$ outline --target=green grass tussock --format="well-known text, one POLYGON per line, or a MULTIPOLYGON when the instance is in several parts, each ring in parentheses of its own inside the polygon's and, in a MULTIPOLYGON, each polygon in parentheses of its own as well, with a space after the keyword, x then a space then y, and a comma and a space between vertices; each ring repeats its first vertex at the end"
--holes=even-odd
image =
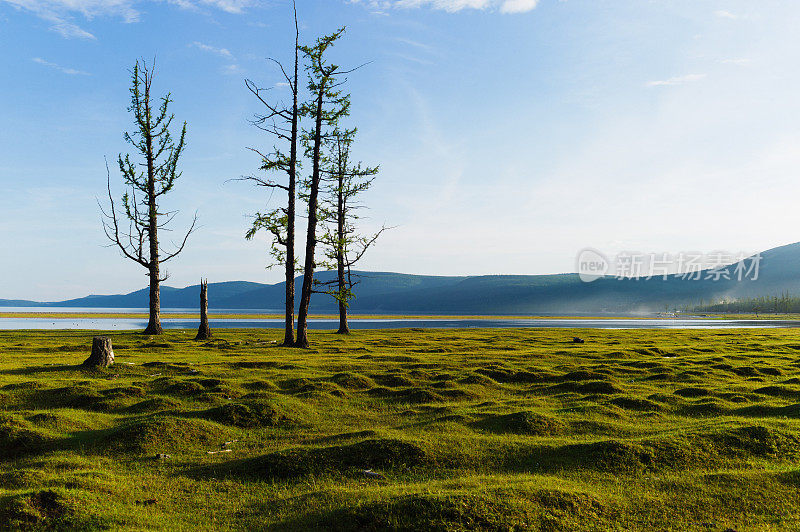
POLYGON ((415 444, 395 439, 366 439, 356 443, 316 448, 292 448, 262 456, 226 464, 212 469, 214 475, 230 475, 272 480, 283 480, 296 479, 306 476, 344 475, 357 476, 367 470, 402 470, 414 468, 426 462, 428 458, 426 452, 415 444))
POLYGON ((527 411, 521 411, 508 414, 496 415, 490 415, 480 421, 473 423, 476 427, 496 433, 506 433, 539 436, 543 436, 563 434, 567 431, 567 426, 556 418, 552 416, 542 415, 527 411))
POLYGON ((228 429, 217 424, 200 420, 163 416, 137 419, 114 428, 102 432, 95 441, 87 441, 87 445, 95 444, 100 452, 115 453, 123 452, 141 455, 154 455, 160 453, 173 453, 190 452, 204 449, 215 450, 224 442, 232 439, 235 434, 228 429))
POLYGON ((190 332, 171 331, 153 341, 134 333, 110 332, 118 363, 102 371, 82 368, 93 334, 85 331, 0 331, 0 529, 23 530, 254 530, 795 530, 800 528, 800 332, 793 330, 658 331, 496 330, 357 331, 347 337, 315 332, 313 351, 278 347, 281 331, 217 330, 213 342, 197 343, 190 332))
POLYGON ((275 426, 281 423, 289 421, 287 417, 279 412, 273 406, 262 404, 254 404, 250 405, 238 403, 229 403, 203 411, 196 413, 199 417, 230 426, 246 428, 275 426))
POLYGON ((23 455, 41 452, 47 448, 52 442, 52 438, 45 433, 35 428, 29 423, 22 419, 16 416, 4 414, 0 414, 0 459, 8 459, 23 455))

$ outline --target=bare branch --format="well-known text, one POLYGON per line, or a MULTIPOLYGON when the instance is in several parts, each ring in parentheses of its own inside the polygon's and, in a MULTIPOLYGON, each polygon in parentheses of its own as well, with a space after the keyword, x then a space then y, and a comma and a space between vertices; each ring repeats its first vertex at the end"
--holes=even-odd
POLYGON ((197 212, 195 212, 192 223, 189 229, 185 235, 181 244, 179 248, 174 252, 170 254, 160 261, 161 263, 165 263, 173 258, 182 252, 187 242, 189 237, 195 230, 198 218, 197 212))
POLYGON ((133 243, 129 233, 129 240, 131 245, 132 251, 124 244, 120 234, 119 223, 117 216, 110 183, 110 171, 106 158, 105 162, 107 173, 107 190, 110 206, 107 213, 98 199, 98 203, 103 217, 103 229, 106 236, 111 242, 119 248, 123 255, 145 267, 149 267, 149 262, 145 260, 141 252, 141 246, 137 248, 133 243))

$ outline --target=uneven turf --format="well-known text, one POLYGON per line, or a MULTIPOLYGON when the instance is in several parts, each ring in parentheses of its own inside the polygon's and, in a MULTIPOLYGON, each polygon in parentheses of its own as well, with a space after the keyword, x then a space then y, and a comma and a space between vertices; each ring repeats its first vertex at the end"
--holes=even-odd
POLYGON ((0 332, 0 527, 38 529, 270 529, 369 530, 392 529, 465 530, 797 530, 800 522, 800 332, 792 330, 650 331, 506 330, 445 330, 359 331, 348 337, 316 332, 312 351, 278 348, 279 331, 216 331, 212 342, 194 342, 190 332, 173 331, 154 339, 131 333, 111 333, 118 363, 105 371, 79 368, 91 345, 92 332, 0 332))

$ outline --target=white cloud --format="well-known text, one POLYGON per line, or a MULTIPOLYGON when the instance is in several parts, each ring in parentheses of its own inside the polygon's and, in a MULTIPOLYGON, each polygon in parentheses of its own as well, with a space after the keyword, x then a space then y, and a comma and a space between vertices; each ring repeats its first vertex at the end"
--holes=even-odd
POLYGON ((224 48, 220 48, 209 45, 196 41, 191 45, 203 51, 211 53, 217 55, 221 57, 232 59, 233 55, 228 49, 224 48))
POLYGON ((59 21, 52 25, 51 29, 65 38, 71 38, 88 39, 93 40, 97 38, 94 35, 75 24, 69 22, 59 21))
POLYGON ((229 64, 224 67, 223 72, 224 73, 230 75, 237 75, 241 73, 242 71, 241 67, 237 64, 229 64))
POLYGON ((750 65, 753 61, 749 58, 728 58, 730 59, 725 59, 720 62, 723 64, 742 65, 750 65))
POLYGON ((230 62, 229 64, 225 65, 222 71, 224 74, 233 75, 239 75, 242 71, 240 67, 236 62, 236 57, 226 48, 215 47, 198 41, 196 41, 189 45, 200 50, 220 57, 230 62))
POLYGON ((430 45, 406 38, 398 37, 396 41, 422 50, 429 51, 434 48, 430 45))
POLYGON ((238 14, 243 12, 246 8, 255 4, 255 0, 199 0, 199 3, 205 5, 216 8, 229 13, 238 14))
POLYGON ((372 9, 383 10, 393 8, 413 8, 428 7, 449 12, 457 12, 466 9, 489 10, 497 10, 503 13, 519 13, 531 11, 538 5, 538 0, 350 0, 355 3, 363 3, 369 5, 372 9))
POLYGON ((679 85, 700 80, 706 77, 706 74, 689 74, 687 75, 674 77, 663 80, 658 80, 647 82, 646 86, 650 87, 665 86, 672 86, 679 85))
POLYGON ((500 7, 500 12, 509 14, 526 12, 532 10, 538 5, 538 0, 505 0, 500 7))
POLYGON ((237 14, 241 14, 246 8, 255 4, 257 0, 167 0, 167 2, 178 6, 182 8, 195 10, 203 6, 213 7, 228 13, 237 14))
POLYGON ((725 10, 718 10, 714 12, 715 16, 722 18, 733 19, 737 19, 740 17, 739 16, 735 14, 725 10))
POLYGON ((31 60, 37 63, 54 69, 59 71, 65 74, 72 75, 90 75, 87 72, 71 68, 64 67, 55 63, 48 61, 38 57, 36 57, 31 60))
MULTIPOLYGON (((50 29, 67 38, 96 39, 94 35, 83 28, 76 22, 76 18, 81 18, 88 21, 98 17, 107 17, 120 19, 126 23, 138 22, 140 15, 137 5, 153 0, 0 0, 0 3, 6 3, 20 10, 28 12, 50 23, 50 29)), ((166 0, 170 3, 185 9, 197 9, 201 7, 208 7, 218 9, 230 13, 241 13, 245 8, 254 4, 257 0, 166 0)))

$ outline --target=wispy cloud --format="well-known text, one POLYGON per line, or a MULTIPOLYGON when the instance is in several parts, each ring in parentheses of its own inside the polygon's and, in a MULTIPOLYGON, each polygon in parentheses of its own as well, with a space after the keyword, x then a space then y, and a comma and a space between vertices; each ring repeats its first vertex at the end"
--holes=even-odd
POLYGON ((650 87, 682 85, 683 84, 698 81, 706 77, 706 74, 689 74, 687 75, 674 77, 662 80, 647 81, 646 86, 650 87))
MULTIPOLYGON (((0 4, 8 4, 19 10, 28 12, 50 23, 50 29, 66 38, 95 39, 94 34, 80 26, 80 19, 88 21, 98 17, 106 17, 120 19, 126 23, 133 23, 140 20, 140 12, 137 8, 138 5, 159 0, 0 0, 0 4)), ((242 13, 247 7, 254 5, 257 0, 166 0, 170 3, 184 9, 197 9, 201 7, 208 7, 235 14, 242 13)))
POLYGON ((398 38, 394 39, 402 46, 403 50, 390 54, 398 58, 420 64, 429 65, 436 64, 432 59, 441 57, 441 53, 433 46, 413 40, 404 38, 398 38), (419 57, 421 55, 426 57, 419 57))
POLYGON ((69 22, 61 21, 52 25, 51 29, 65 38, 73 38, 95 40, 96 38, 93 34, 85 30, 79 26, 69 22))
POLYGON ((720 18, 735 19, 741 18, 739 16, 729 11, 725 10, 718 10, 714 12, 714 15, 720 18))
POLYGON ((392 55, 401 59, 422 65, 434 65, 434 62, 426 59, 424 59, 410 55, 399 53, 394 53, 392 55))
POLYGON ((224 67, 223 71, 225 74, 232 75, 236 75, 241 74, 242 70, 240 66, 238 64, 232 63, 234 64, 229 64, 224 67))
POLYGON ((241 69, 234 54, 226 48, 217 47, 203 43, 195 40, 190 46, 207 53, 215 55, 224 59, 230 62, 223 69, 223 73, 228 74, 241 74, 241 69))
POLYGON ((422 50, 429 51, 434 48, 430 45, 406 38, 398 37, 396 41, 422 50))
POLYGON ((449 12, 458 12, 466 9, 493 10, 508 14, 528 12, 537 7, 539 0, 350 0, 354 3, 362 3, 375 10, 379 10, 382 14, 386 9, 397 8, 415 8, 428 7, 449 12))
POLYGON ((28 12, 50 23, 50 29, 66 38, 95 39, 94 35, 79 25, 76 21, 76 16, 88 20, 102 16, 119 18, 128 23, 139 21, 139 13, 134 6, 136 0, 0 0, 0 3, 7 3, 20 10, 28 12))
POLYGON ((741 65, 740 66, 746 65, 750 65, 753 61, 749 58, 729 58, 721 60, 721 64, 741 65))
POLYGON ((236 14, 243 13, 245 9, 256 4, 256 0, 198 0, 198 4, 206 5, 230 13, 236 14))
POLYGON ((228 49, 224 48, 220 48, 209 45, 196 41, 190 46, 192 46, 206 52, 208 52, 218 56, 230 59, 233 59, 233 55, 228 49))
POLYGON ((61 72, 68 75, 91 75, 87 72, 62 66, 52 62, 43 59, 38 57, 33 57, 32 61, 41 65, 43 65, 61 72))

